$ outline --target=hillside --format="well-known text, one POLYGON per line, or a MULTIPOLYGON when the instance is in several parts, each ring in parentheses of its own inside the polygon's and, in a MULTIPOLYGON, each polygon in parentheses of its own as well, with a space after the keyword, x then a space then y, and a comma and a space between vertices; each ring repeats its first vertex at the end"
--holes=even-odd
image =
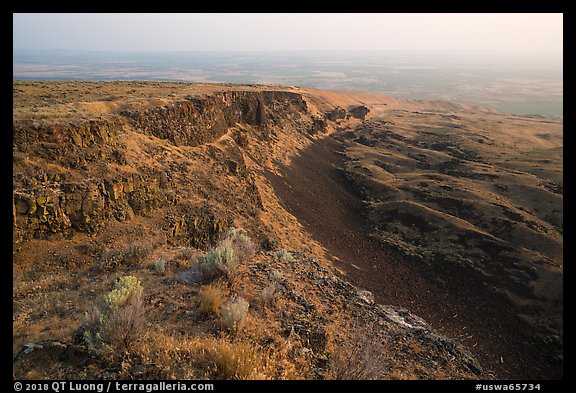
POLYGON ((283 86, 131 82, 14 82, 13 120, 13 283, 14 378, 177 378, 318 379, 352 377, 345 359, 354 359, 382 379, 562 378, 562 123, 542 118, 517 117, 463 105, 402 100, 366 93, 342 93, 283 86), (122 302, 119 314, 101 307, 125 276, 135 276, 142 285, 138 335, 118 346, 105 339, 97 345, 87 338, 94 325, 94 308, 124 321, 136 305, 122 302), (198 277, 199 267, 224 238, 236 239, 232 228, 243 228, 246 255, 219 275, 198 277), (241 323, 230 328, 226 318, 240 297, 249 302, 241 323))

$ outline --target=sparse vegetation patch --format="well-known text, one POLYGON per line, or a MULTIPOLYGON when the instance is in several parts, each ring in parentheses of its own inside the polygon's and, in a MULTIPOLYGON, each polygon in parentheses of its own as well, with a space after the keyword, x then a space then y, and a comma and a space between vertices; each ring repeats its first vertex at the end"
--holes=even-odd
POLYGON ((84 332, 84 338, 91 348, 98 353, 117 355, 131 350, 135 342, 141 338, 145 325, 145 313, 143 293, 143 288, 139 280, 133 276, 127 276, 119 279, 114 285, 114 289, 104 296, 104 300, 96 306, 91 315, 87 328, 84 332))
POLYGON ((383 338, 375 333, 379 330, 374 327, 368 327, 357 322, 349 329, 339 329, 345 331, 343 335, 337 338, 332 352, 330 358, 329 368, 326 379, 347 380, 367 380, 380 379, 387 367, 386 356, 386 346, 383 338))
POLYGON ((154 269, 158 274, 163 275, 164 275, 166 270, 166 267, 167 261, 161 258, 157 260, 156 260, 154 264, 154 269))
POLYGON ((288 251, 284 249, 281 249, 276 252, 276 256, 283 262, 292 262, 294 259, 291 253, 288 251))

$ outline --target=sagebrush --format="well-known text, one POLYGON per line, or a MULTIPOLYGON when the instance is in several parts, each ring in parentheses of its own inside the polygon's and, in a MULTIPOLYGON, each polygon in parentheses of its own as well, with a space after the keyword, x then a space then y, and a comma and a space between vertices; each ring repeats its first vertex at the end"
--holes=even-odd
POLYGON ((243 228, 231 228, 226 234, 224 239, 232 241, 232 246, 234 249, 238 259, 242 262, 244 262, 255 254, 256 250, 255 244, 253 243, 248 234, 243 228))
POLYGON ((141 339, 145 326, 145 308, 143 292, 143 288, 139 280, 132 276, 126 276, 117 280, 112 291, 105 295, 101 302, 96 306, 91 315, 84 333, 84 337, 89 346, 93 350, 101 353, 105 352, 120 353, 131 350, 134 343, 141 339))
POLYGON ((239 260, 234 249, 231 240, 225 239, 216 247, 210 250, 210 251, 200 258, 199 264, 203 275, 207 280, 213 279, 221 276, 225 276, 231 279, 235 277, 239 266, 239 260))
POLYGON ((241 228, 232 228, 227 232, 222 240, 218 243, 216 247, 210 250, 200 258, 198 262, 204 281, 209 281, 222 276, 226 277, 230 282, 234 281, 240 272, 240 268, 247 260, 255 254, 256 249, 254 244, 245 231, 241 228))
POLYGON ((221 311, 221 323, 224 328, 234 333, 239 332, 244 327, 249 308, 249 304, 244 298, 240 297, 235 298, 230 300, 222 306, 221 311))
POLYGON ((291 262, 295 259, 294 258, 290 252, 284 249, 281 249, 276 252, 276 256, 283 262, 291 262))

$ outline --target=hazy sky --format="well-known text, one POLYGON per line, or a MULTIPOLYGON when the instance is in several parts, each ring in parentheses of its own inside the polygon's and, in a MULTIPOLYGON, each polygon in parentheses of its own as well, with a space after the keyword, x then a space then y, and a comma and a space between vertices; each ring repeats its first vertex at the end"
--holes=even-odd
POLYGON ((452 49, 514 51, 561 52, 563 47, 563 14, 349 14, 73 14, 13 14, 13 49, 69 49, 131 51, 241 50, 391 50, 452 49))

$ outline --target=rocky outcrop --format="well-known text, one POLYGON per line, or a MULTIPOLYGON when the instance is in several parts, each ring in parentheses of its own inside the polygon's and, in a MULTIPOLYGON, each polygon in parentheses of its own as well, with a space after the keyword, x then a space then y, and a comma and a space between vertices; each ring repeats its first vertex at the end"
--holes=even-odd
POLYGON ((60 145, 71 145, 79 147, 87 147, 99 145, 112 144, 115 140, 121 130, 121 122, 116 119, 110 120, 93 120, 82 121, 78 123, 70 122, 59 122, 55 124, 42 124, 38 123, 33 120, 22 120, 14 122, 13 133, 13 144, 16 149, 21 150, 30 144, 34 144, 39 142, 54 143, 60 145))
POLYGON ((133 218, 135 214, 142 214, 160 207, 175 203, 177 199, 164 172, 150 175, 135 175, 120 177, 114 179, 92 180, 76 183, 63 183, 54 188, 40 187, 24 190, 15 190, 13 194, 14 228, 15 240, 20 241, 27 238, 44 238, 50 235, 60 233, 64 234, 68 230, 76 230, 92 232, 98 230, 108 221, 112 219, 123 221, 133 218))
POLYGON ((220 211, 207 203, 199 207, 191 205, 187 203, 180 203, 176 208, 176 213, 165 216, 165 220, 164 228, 168 234, 168 242, 172 244, 183 245, 198 248, 205 248, 216 243, 230 227, 233 221, 231 215, 224 211, 220 211))
POLYGON ((326 118, 327 119, 335 122, 339 120, 344 119, 346 118, 347 114, 346 110, 343 108, 339 106, 327 112, 325 116, 326 118))
POLYGON ((361 120, 365 120, 366 116, 369 113, 370 109, 363 105, 358 105, 360 106, 355 106, 348 109, 348 112, 352 117, 357 118, 361 120))
MULTIPOLYGON (((403 370, 417 379, 492 379, 469 351, 462 345, 435 331, 426 321, 404 308, 389 305, 377 304, 371 292, 357 288, 344 279, 337 276, 317 260, 302 253, 291 251, 292 259, 288 261, 277 260, 274 264, 256 264, 250 268, 268 277, 275 268, 298 279, 298 283, 288 280, 279 280, 278 285, 284 299, 293 304, 290 311, 282 315, 282 321, 287 333, 293 331, 302 341, 304 346, 310 350, 316 374, 320 379, 332 359, 332 355, 326 345, 328 338, 327 331, 334 331, 329 327, 336 322, 322 316, 344 313, 353 325, 355 320, 368 329, 369 337, 360 338, 356 337, 348 338, 358 346, 365 339, 384 348, 386 352, 386 365, 380 366, 382 379, 394 378, 394 371, 403 370), (320 305, 314 301, 314 295, 324 300, 320 305)), ((341 319, 337 326, 343 331, 350 327, 341 319)))
MULTIPOLYGON (((124 132, 123 122, 117 118, 103 120, 61 121, 38 122, 33 120, 15 120, 13 126, 13 150, 15 165, 24 157, 32 157, 38 159, 70 169, 86 170, 97 163, 107 161, 122 163, 123 154, 118 143, 118 136, 124 132)), ((34 177, 23 180, 26 186, 35 186, 37 182, 44 182, 48 180, 62 181, 62 173, 48 173, 44 168, 36 173, 34 177)), ((19 179, 15 179, 16 184, 19 179)))
POLYGON ((240 124, 244 124, 264 129, 288 113, 306 112, 306 103, 300 94, 282 91, 227 91, 204 97, 190 97, 185 101, 180 101, 167 105, 141 111, 125 111, 121 114, 127 117, 130 124, 137 132, 155 136, 159 138, 168 140, 174 144, 179 145, 195 146, 214 141, 227 132, 229 128, 240 124))
POLYGON ((325 133, 327 130, 327 124, 325 120, 321 118, 317 117, 313 117, 312 121, 312 126, 310 130, 310 134, 325 133))

